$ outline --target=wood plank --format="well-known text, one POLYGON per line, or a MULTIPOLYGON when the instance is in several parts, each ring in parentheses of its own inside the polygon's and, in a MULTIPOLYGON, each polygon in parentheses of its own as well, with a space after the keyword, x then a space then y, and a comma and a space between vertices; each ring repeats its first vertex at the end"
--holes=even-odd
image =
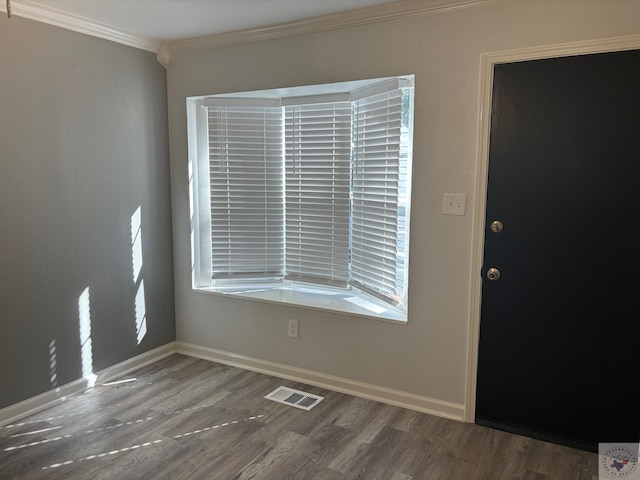
POLYGON ((198 359, 175 355, 122 378, 130 381, 98 386, 50 408, 0 429, 0 478, 29 480, 126 479, 216 480, 345 480, 349 479, 384 480, 464 480, 496 479, 547 480, 559 478, 593 480, 597 479, 597 455, 474 425, 457 422, 198 359), (265 395, 281 385, 325 396, 324 400, 308 412, 264 399, 265 395))

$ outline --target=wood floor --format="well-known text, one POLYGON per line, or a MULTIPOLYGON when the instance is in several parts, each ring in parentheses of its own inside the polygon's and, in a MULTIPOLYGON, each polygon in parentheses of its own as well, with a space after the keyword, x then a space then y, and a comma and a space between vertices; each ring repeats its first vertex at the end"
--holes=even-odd
POLYGON ((176 355, 122 378, 132 381, 99 386, 83 394, 74 396, 51 408, 0 429, 0 479, 115 479, 228 480, 271 479, 335 480, 358 479, 373 480, 452 479, 597 480, 597 455, 477 426, 444 419, 202 360, 176 355), (262 398, 281 384, 323 396, 324 400, 308 412, 262 398))

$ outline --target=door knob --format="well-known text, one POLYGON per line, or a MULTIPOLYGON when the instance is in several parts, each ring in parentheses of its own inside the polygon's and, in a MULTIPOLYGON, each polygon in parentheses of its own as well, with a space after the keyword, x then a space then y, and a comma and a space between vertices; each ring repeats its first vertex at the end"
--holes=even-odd
POLYGON ((498 280, 500 277, 500 271, 496 268, 491 267, 493 268, 488 269, 487 273, 486 274, 487 278, 492 281, 498 280))
POLYGON ((493 233, 499 233, 503 230, 504 226, 502 222, 498 220, 494 220, 490 225, 490 228, 493 233))

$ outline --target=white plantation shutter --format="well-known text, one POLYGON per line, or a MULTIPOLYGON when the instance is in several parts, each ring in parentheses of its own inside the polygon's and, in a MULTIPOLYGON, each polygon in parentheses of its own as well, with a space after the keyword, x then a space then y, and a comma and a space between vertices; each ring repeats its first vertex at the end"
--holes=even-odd
POLYGON ((399 254, 399 225, 398 219, 400 203, 400 166, 402 114, 402 90, 395 90, 355 101, 353 188, 351 282, 366 291, 400 302, 404 266, 398 264, 404 260, 399 254))
POLYGON ((282 109, 278 107, 208 107, 208 123, 210 167, 212 278, 247 277, 266 277, 281 276, 283 272, 284 237, 283 232, 283 180, 282 109))
POLYGON ((286 156, 285 164, 286 186, 286 278, 316 283, 347 286, 349 270, 350 177, 351 133, 351 102, 337 102, 285 107, 285 134, 286 156))

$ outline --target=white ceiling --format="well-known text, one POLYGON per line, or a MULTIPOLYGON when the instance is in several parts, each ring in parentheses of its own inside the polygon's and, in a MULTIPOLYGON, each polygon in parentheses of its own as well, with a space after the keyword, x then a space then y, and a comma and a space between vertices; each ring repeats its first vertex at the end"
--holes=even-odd
POLYGON ((397 0, 36 0, 13 0, 15 6, 31 6, 78 17, 144 38, 165 41, 175 40, 268 26, 323 15, 341 12, 388 3, 392 3, 397 0))

